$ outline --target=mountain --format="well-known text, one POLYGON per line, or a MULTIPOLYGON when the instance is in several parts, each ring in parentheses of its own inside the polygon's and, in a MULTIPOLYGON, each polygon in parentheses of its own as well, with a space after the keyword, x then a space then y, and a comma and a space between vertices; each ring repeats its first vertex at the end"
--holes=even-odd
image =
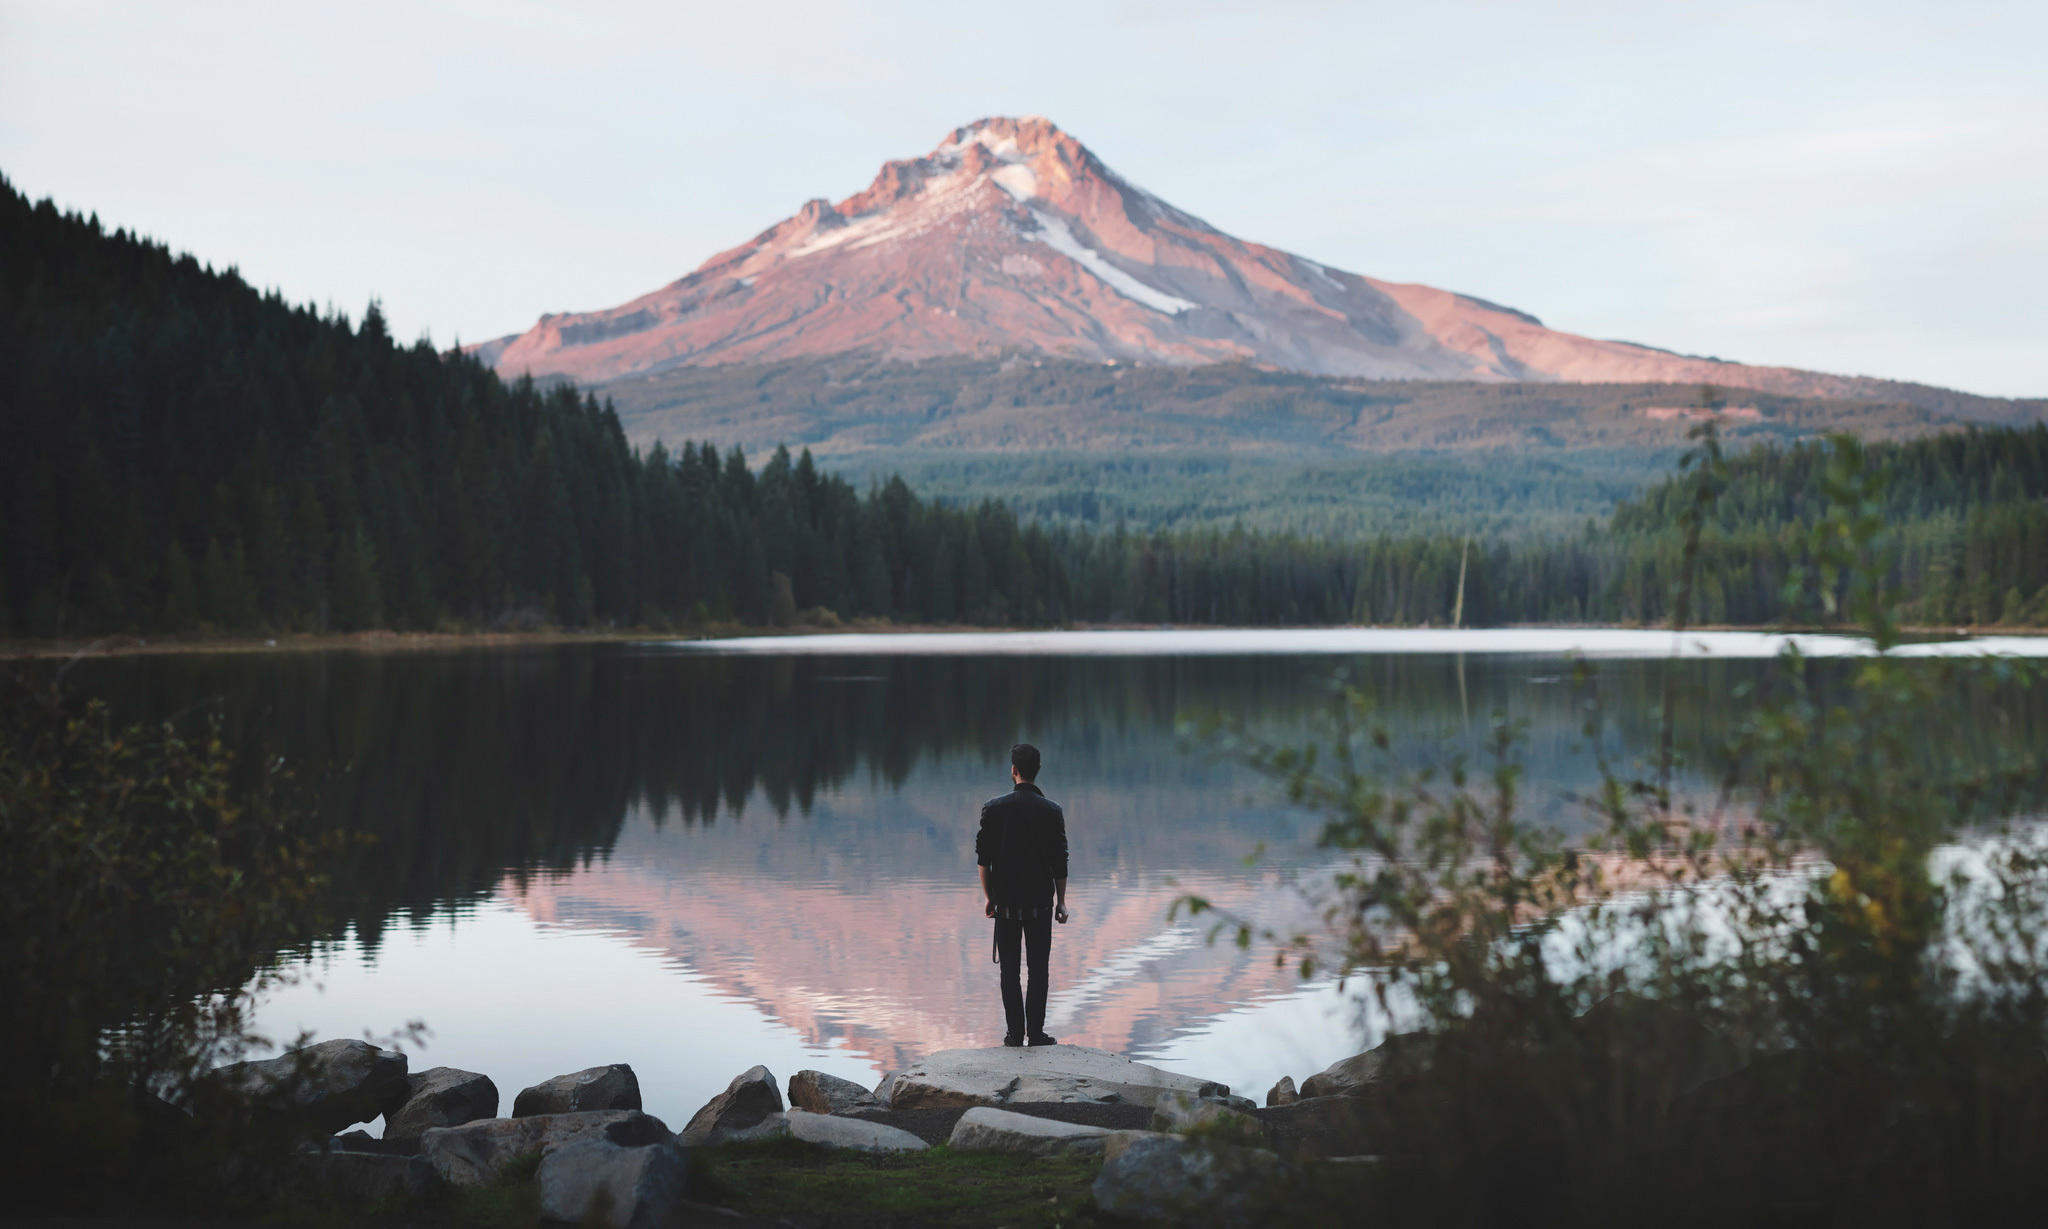
POLYGON ((1394 380, 1713 384, 1806 397, 1851 398, 1924 405, 1934 390, 1894 382, 1728 362, 1559 332, 1525 312, 1433 287, 1380 281, 1230 236, 1123 179, 1050 120, 989 118, 953 131, 925 158, 887 163, 868 188, 835 204, 822 199, 659 290, 609 310, 544 316, 532 329, 471 348, 502 374, 559 375, 592 384, 694 365, 764 362, 861 351, 891 359, 1014 354, 1174 365, 1242 363, 1319 375, 1394 380))

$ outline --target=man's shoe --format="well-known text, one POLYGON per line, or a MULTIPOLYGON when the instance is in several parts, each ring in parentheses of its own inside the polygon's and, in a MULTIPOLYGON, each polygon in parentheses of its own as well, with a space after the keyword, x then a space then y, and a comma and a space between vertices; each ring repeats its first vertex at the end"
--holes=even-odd
POLYGON ((1007 1034, 1004 1038, 1002 1044, 1006 1047, 1016 1048, 1025 1046, 1025 1040, 1020 1034, 1007 1034))
POLYGON ((1039 1033, 1029 1037, 1027 1044, 1034 1047, 1058 1045, 1057 1039, 1049 1034, 1039 1033))

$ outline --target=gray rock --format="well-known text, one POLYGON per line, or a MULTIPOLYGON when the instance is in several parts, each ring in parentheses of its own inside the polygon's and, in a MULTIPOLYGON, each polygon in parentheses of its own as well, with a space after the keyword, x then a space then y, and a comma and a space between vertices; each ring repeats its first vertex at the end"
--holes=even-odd
POLYGON ((273 1059, 232 1064, 217 1068, 212 1074, 225 1087, 238 1093, 258 1112, 286 1114, 325 1135, 333 1135, 357 1123, 371 1121, 401 1105, 407 1092, 407 1058, 400 1052, 383 1050, 365 1041, 337 1039, 289 1052, 273 1059))
POLYGON ((728 1128, 714 1132, 707 1146, 714 1146, 732 1143, 753 1143, 790 1138, 792 1134, 787 1111, 778 1111, 767 1115, 756 1124, 741 1128, 728 1128))
POLYGON ((1292 1077, 1282 1077, 1267 1094, 1266 1103, 1267 1108, 1295 1104, 1299 1099, 1299 1095, 1292 1077))
POLYGON ((1164 1092, 1185 1092, 1199 1097, 1228 1095, 1228 1086, 1158 1069, 1109 1052, 1070 1044, 1044 1047, 967 1049, 940 1051, 899 1072, 890 1073, 876 1089, 876 1099, 891 1110, 905 1110, 1043 1103, 1154 1104, 1164 1092))
POLYGON ((690 1147, 712 1145, 724 1142, 736 1133, 757 1125, 770 1115, 782 1112, 784 1105, 774 1077, 765 1066, 757 1065, 734 1079, 724 1091, 705 1104, 690 1120, 681 1135, 682 1144, 690 1147))
POLYGON ((1105 1163, 1119 1156, 1129 1147, 1140 1140, 1159 1138, 1161 1133, 1148 1130, 1125 1129, 1110 1132, 1106 1138, 1103 1158, 1105 1163))
POLYGON ((448 1067, 438 1067, 408 1076, 408 1096, 400 1107, 386 1116, 384 1139, 395 1141, 416 1141, 427 1129, 458 1126, 468 1122, 496 1117, 500 1093, 487 1076, 448 1067))
POLYGON ((429 1128, 420 1139, 421 1155, 448 1184, 459 1186, 487 1185, 518 1160, 538 1154, 544 1157, 561 1147, 583 1139, 599 1138, 624 1147, 673 1143, 675 1138, 660 1120, 636 1110, 584 1112, 516 1118, 493 1118, 447 1128, 429 1128))
POLYGON ((826 1148, 871 1152, 907 1152, 924 1150, 928 1145, 917 1136, 901 1129, 857 1118, 818 1114, 798 1109, 769 1114, 754 1126, 728 1132, 718 1142, 752 1142, 770 1139, 788 1138, 826 1148))
POLYGON ((880 1104, 869 1090, 851 1081, 813 1070, 802 1070, 788 1080, 789 1106, 816 1114, 845 1115, 880 1109, 880 1104))
POLYGON ((1220 1099, 1189 1097, 1182 1093, 1163 1097, 1156 1103, 1151 1124, 1152 1131, 1210 1138, 1224 1142, 1250 1146, 1267 1146, 1270 1142, 1270 1133, 1264 1123, 1243 1110, 1220 1099))
POLYGON ((431 1194, 444 1184, 436 1170, 422 1157, 338 1149, 306 1155, 299 1160, 300 1170, 315 1188, 342 1203, 368 1203, 400 1197, 417 1197, 431 1194))
POLYGON ((872 1152, 911 1152, 925 1150, 928 1146, 923 1140, 907 1131, 880 1123, 839 1116, 818 1114, 791 1108, 784 1116, 790 1135, 800 1141, 828 1148, 872 1152))
POLYGON ((1108 1155, 1092 1187, 1098 1208, 1116 1217, 1168 1223, 1246 1226, 1261 1224, 1282 1172, 1277 1156, 1270 1151, 1189 1140, 1180 1136, 1121 1133, 1113 1153, 1108 1155))
POLYGON ((1434 1052, 1434 1039, 1430 1034, 1412 1033, 1387 1037, 1380 1045, 1369 1051, 1340 1061, 1304 1081, 1298 1095, 1304 1099, 1336 1095, 1357 1096, 1368 1094, 1375 1085, 1386 1079, 1417 1074, 1427 1070, 1434 1052))
POLYGON ((585 1138, 558 1147, 543 1159, 536 1174, 542 1220, 547 1223, 608 1226, 612 1229, 661 1229, 678 1210, 685 1191, 686 1166, 682 1152, 664 1144, 625 1146, 600 1138, 585 1138))
POLYGON ((1067 1154, 1100 1155, 1113 1132, 1104 1128, 1063 1122, 985 1106, 971 1108, 958 1120, 947 1142, 954 1151, 981 1151, 1043 1156, 1067 1154))
POLYGON ((613 1064, 559 1076, 522 1090, 515 1099, 511 1117, 518 1118, 544 1114, 616 1110, 638 1110, 643 1108, 639 1086, 631 1067, 625 1064, 613 1064))

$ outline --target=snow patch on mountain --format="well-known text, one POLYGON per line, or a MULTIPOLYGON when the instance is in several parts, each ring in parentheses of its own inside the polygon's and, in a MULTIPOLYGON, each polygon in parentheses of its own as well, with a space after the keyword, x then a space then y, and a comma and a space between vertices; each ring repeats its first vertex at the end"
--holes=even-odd
POLYGON ((1194 308, 1197 304, 1153 288, 1112 264, 1100 254, 1082 244, 1062 219, 1032 207, 1030 211, 1040 230, 1030 236, 1081 264, 1085 269, 1121 295, 1166 314, 1171 315, 1194 308))
POLYGON ((1030 167, 1020 164, 1010 164, 1002 167, 992 173, 990 178, 1016 201, 1021 202, 1027 201, 1037 195, 1037 177, 1030 167))

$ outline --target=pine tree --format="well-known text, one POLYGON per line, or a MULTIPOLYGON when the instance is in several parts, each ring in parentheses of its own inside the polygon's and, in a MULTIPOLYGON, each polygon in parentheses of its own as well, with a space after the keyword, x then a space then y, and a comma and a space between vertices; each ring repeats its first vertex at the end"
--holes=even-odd
POLYGON ((366 630, 379 626, 382 618, 382 601, 375 552, 361 524, 344 537, 337 553, 333 590, 333 618, 337 629, 346 632, 366 630))
POLYGON ((198 588, 189 559, 179 544, 173 540, 167 553, 165 571, 167 593, 162 624, 171 631, 180 634, 188 634, 198 629, 201 615, 198 588))

